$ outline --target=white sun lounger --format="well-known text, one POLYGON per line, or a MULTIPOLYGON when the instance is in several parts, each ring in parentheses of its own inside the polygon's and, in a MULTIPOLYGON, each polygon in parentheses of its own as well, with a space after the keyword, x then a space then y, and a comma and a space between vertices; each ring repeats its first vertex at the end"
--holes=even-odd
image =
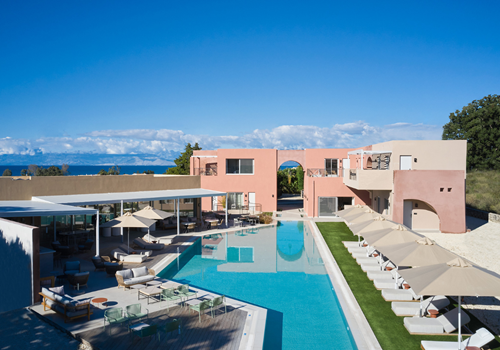
POLYGON ((395 279, 390 279, 384 278, 382 279, 377 279, 373 280, 374 286, 379 290, 392 288, 397 289, 404 283, 404 279, 400 278, 398 278, 397 283, 395 279))
POLYGON ((380 269, 376 271, 369 271, 367 272, 367 276, 370 280, 379 279, 392 279, 394 278, 393 274, 389 271, 381 271, 380 269))
POLYGON ((346 248, 351 248, 349 247, 357 248, 361 247, 361 244, 363 244, 356 241, 344 241, 342 242, 346 248))
MULTIPOLYGON (((450 333, 456 330, 458 325, 458 307, 436 318, 418 317, 404 317, 404 325, 410 334, 437 334, 450 333)), ((467 324, 470 320, 469 316, 464 311, 461 314, 461 326, 467 324)))
MULTIPOLYGON (((352 253, 352 257, 356 259, 361 258, 370 257, 374 257, 371 255, 375 252, 373 251, 366 251, 364 252, 354 252, 352 253)), ((379 260, 381 258, 375 257, 379 260)))
POLYGON ((111 251, 112 255, 113 254, 114 258, 120 261, 127 263, 141 263, 147 260, 148 256, 144 255, 136 254, 130 254, 130 255, 123 251, 119 248, 117 248, 111 251))
POLYGON ((420 304, 422 304, 422 314, 423 316, 427 314, 428 310, 437 310, 437 311, 446 307, 451 303, 448 298, 444 296, 431 296, 424 300, 420 303, 412 302, 391 302, 391 308, 397 316, 418 316, 420 312, 420 304))
MULTIPOLYGON (((460 349, 465 350, 467 346, 472 347, 482 348, 491 341, 495 338, 489 331, 484 328, 480 328, 470 337, 462 341, 460 349)), ((456 341, 421 341, 421 346, 423 350, 457 350, 458 345, 456 341)))
POLYGON ((152 250, 148 250, 134 249, 129 247, 125 244, 122 244, 118 245, 119 250, 120 249, 124 252, 130 254, 132 253, 137 254, 149 256, 151 256, 153 251, 152 250))
POLYGON ((374 257, 359 257, 361 258, 357 258, 356 260, 359 265, 365 264, 370 265, 375 265, 379 267, 380 270, 379 261, 379 259, 374 257))
POLYGON ((408 289, 399 289, 390 288, 386 289, 382 289, 382 297, 387 301, 420 301, 420 296, 414 293, 413 289, 411 288, 407 290, 408 289))
POLYGON ((368 263, 362 263, 360 264, 362 269, 364 272, 373 271, 383 271, 387 266, 395 268, 394 267, 396 266, 390 261, 388 260, 384 262, 383 261, 382 266, 379 264, 374 265, 372 261, 368 261, 368 263))

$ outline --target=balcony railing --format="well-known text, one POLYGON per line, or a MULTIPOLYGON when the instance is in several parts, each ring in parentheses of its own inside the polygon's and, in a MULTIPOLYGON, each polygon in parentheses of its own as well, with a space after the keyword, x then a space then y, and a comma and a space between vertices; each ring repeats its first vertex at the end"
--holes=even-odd
POLYGON ((349 179, 352 180, 356 181, 357 179, 357 169, 349 169, 349 179))
POLYGON ((207 168, 194 168, 194 175, 207 176, 217 176, 217 167, 211 167, 207 168))
POLYGON ((312 177, 341 177, 342 173, 341 172, 337 172, 337 170, 324 169, 316 168, 310 168, 308 169, 307 170, 307 176, 312 177))
MULTIPOLYGON (((228 209, 228 213, 233 214, 260 214, 262 211, 262 204, 258 203, 248 204, 237 204, 233 203, 229 205, 228 209)), ((220 213, 225 211, 225 207, 218 203, 215 209, 215 204, 212 208, 212 210, 220 213)))

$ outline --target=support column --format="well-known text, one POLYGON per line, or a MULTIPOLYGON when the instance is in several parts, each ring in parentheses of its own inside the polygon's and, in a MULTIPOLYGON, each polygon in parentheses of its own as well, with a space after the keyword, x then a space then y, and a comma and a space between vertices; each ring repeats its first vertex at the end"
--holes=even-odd
POLYGON ((96 235, 96 256, 97 256, 101 255, 99 253, 99 234, 99 210, 97 210, 96 225, 95 229, 96 235))
MULTIPOLYGON (((121 200, 121 203, 120 216, 123 216, 123 200, 121 200)), ((123 244, 123 227, 120 228, 121 232, 121 241, 123 244)))
POLYGON ((179 205, 179 200, 180 202, 179 197, 176 201, 177 207, 177 235, 179 235, 180 231, 180 222, 179 205))
POLYGON ((228 197, 228 193, 226 193, 225 212, 225 223, 227 229, 228 226, 228 200, 227 202, 228 197))
POLYGON ((53 216, 53 220, 54 234, 54 241, 57 241, 56 232, 56 216, 53 216))

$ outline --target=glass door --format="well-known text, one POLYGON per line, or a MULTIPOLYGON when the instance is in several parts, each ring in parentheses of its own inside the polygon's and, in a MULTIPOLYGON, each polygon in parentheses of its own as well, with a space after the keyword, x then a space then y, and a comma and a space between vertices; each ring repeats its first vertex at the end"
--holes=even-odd
POLYGON ((338 198, 336 197, 318 197, 318 207, 319 217, 331 217, 335 216, 335 212, 337 211, 338 198))

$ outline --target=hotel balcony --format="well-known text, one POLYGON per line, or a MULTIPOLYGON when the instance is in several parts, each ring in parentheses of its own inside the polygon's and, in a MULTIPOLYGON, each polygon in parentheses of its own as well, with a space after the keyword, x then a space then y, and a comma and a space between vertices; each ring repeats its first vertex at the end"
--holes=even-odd
POLYGON ((331 169, 317 168, 308 168, 307 171, 307 176, 310 177, 341 177, 342 173, 337 171, 336 169, 330 170, 331 169))
POLYGON ((345 185, 355 189, 362 190, 392 190, 393 186, 393 171, 389 170, 367 169, 343 169, 344 176, 343 177, 343 181, 345 185))

